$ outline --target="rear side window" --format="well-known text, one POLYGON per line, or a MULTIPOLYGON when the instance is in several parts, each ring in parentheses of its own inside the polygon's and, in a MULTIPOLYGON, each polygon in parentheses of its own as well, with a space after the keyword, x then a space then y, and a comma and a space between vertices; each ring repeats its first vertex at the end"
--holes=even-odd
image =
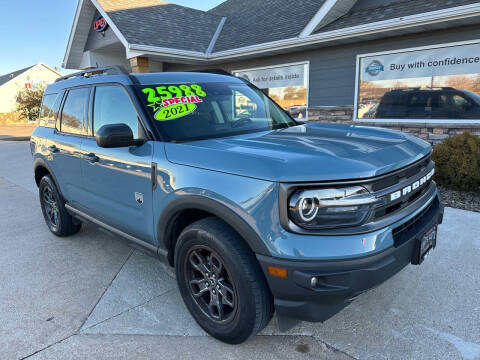
POLYGON ((89 96, 89 88, 79 88, 77 89, 73 89, 68 92, 63 108, 61 118, 61 132, 73 134, 82 135, 86 133, 84 126, 84 122, 89 96))
POLYGON ((61 100, 59 94, 55 93, 43 95, 42 105, 40 110, 39 123, 40 126, 52 128, 56 126, 55 125, 56 119, 61 100))
POLYGON ((105 125, 122 123, 128 125, 131 129, 133 133, 134 139, 143 138, 143 131, 139 122, 138 115, 134 106, 125 90, 119 86, 100 86, 95 89, 94 112, 94 117, 93 121, 94 125, 94 136, 100 128, 105 125))

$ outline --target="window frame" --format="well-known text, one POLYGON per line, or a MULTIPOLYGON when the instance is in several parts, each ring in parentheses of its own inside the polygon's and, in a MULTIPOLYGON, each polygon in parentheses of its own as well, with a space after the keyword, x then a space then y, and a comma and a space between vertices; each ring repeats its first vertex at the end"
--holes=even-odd
POLYGON ((353 119, 354 123, 372 123, 397 125, 420 124, 423 126, 428 127, 428 125, 470 125, 476 127, 480 124, 480 117, 477 119, 415 119, 374 119, 370 118, 362 119, 358 119, 358 110, 360 90, 361 59, 376 56, 398 54, 404 54, 410 52, 429 50, 453 47, 465 45, 471 45, 480 44, 480 40, 468 40, 470 41, 465 41, 446 43, 416 47, 391 50, 379 52, 358 54, 356 58, 355 93, 354 100, 353 119))
POLYGON ((115 83, 110 83, 93 84, 90 96, 90 104, 88 112, 89 116, 88 121, 88 127, 89 131, 87 136, 90 137, 95 138, 94 126, 95 122, 94 115, 95 100, 96 92, 97 88, 102 87, 121 87, 128 97, 134 109, 137 114, 138 121, 141 126, 143 133, 143 139, 150 141, 151 139, 150 132, 145 125, 142 115, 142 113, 139 109, 137 102, 130 92, 127 86, 120 83, 115 83))
POLYGON ((87 130, 88 112, 91 95, 92 87, 91 85, 81 85, 83 86, 72 87, 64 90, 61 105, 57 116, 56 127, 55 127, 57 132, 62 135, 80 137, 87 137, 87 130), (68 98, 69 93, 73 90, 81 89, 84 88, 88 89, 87 101, 84 107, 83 126, 83 134, 78 134, 66 132, 62 130, 63 120, 63 115, 64 107, 68 98))

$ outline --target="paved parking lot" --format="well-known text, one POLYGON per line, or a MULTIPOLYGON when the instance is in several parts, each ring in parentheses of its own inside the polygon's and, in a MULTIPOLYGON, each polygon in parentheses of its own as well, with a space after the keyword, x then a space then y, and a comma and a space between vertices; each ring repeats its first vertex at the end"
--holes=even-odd
POLYGON ((208 337, 195 323, 183 305, 173 277, 156 260, 131 249, 123 243, 110 238, 86 225, 78 235, 65 239, 54 238, 44 224, 38 201, 37 190, 33 180, 28 142, 1 141, 0 146, 0 276, 0 359, 16 359, 30 357, 34 359, 129 358, 203 359, 207 358, 246 359, 480 359, 480 214, 452 209, 446 209, 445 222, 440 229, 437 249, 421 267, 409 267, 381 286, 363 295, 349 307, 323 324, 301 323, 287 333, 279 333, 274 321, 261 334, 243 345, 229 346, 208 337))

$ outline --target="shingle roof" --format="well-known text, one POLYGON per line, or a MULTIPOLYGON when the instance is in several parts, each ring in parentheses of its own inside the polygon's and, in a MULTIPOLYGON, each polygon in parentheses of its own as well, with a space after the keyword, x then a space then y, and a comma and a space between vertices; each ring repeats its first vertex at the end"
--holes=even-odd
MULTIPOLYGON (((298 37, 326 0, 227 0, 207 12, 168 3, 161 0, 98 0, 99 4, 106 12, 128 43, 149 46, 201 52, 205 54, 223 18, 226 20, 211 53, 298 37)), ((476 3, 480 0, 373 0, 366 2, 358 1, 347 14, 319 29, 315 33, 320 33, 395 18, 476 3)))
POLYGON ((0 76, 0 86, 1 86, 7 82, 18 76, 28 70, 34 66, 34 65, 27 67, 10 73, 0 76))
POLYGON ((168 3, 158 0, 98 0, 99 3, 129 43, 202 52, 206 51, 221 20, 221 16, 202 11, 168 3))
POLYGON ((295 1, 289 0, 228 0, 209 11, 208 13, 228 17, 213 50, 215 52, 284 39, 293 38, 299 35, 311 19, 318 11, 324 2, 324 0, 299 0, 295 1))
POLYGON ((376 22, 422 13, 445 9, 480 2, 477 0, 435 0, 431 1, 421 0, 406 0, 384 4, 365 8, 359 8, 355 6, 345 15, 335 21, 320 29, 315 33, 320 33, 345 28, 376 22))

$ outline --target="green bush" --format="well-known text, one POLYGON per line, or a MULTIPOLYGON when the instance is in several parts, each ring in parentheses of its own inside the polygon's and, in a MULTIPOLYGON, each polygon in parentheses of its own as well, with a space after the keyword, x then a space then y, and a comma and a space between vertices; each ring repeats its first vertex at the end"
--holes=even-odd
POLYGON ((432 157, 436 164, 436 171, 435 180, 439 185, 453 190, 470 191, 480 191, 480 138, 468 132, 447 138, 442 143, 437 145, 434 149, 432 157))

